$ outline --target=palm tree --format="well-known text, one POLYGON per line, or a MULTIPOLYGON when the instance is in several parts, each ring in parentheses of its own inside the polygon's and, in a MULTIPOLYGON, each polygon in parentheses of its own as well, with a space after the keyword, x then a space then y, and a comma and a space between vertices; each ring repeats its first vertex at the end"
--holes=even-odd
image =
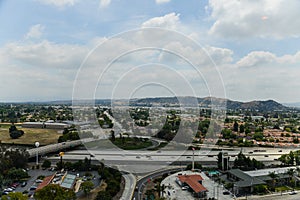
POLYGON ((287 174, 289 175, 289 182, 290 184, 293 176, 294 176, 295 170, 296 169, 291 168, 287 170, 287 174))
POLYGON ((275 172, 271 172, 267 175, 272 179, 272 190, 274 190, 275 186, 276 179, 278 178, 278 174, 275 173, 275 172))
POLYGON ((300 176, 300 167, 298 167, 295 169, 297 173, 297 176, 300 176))

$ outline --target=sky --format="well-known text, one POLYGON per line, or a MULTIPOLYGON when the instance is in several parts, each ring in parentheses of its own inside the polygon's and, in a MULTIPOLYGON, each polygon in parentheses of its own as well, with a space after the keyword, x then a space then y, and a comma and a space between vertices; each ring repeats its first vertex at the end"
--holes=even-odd
POLYGON ((272 99, 281 102, 300 102, 300 49, 300 11, 300 0, 192 0, 88 0, 28 0, 18 1, 0 0, 0 102, 68 100, 76 98, 126 98, 165 96, 213 96, 241 101, 262 100, 272 99))

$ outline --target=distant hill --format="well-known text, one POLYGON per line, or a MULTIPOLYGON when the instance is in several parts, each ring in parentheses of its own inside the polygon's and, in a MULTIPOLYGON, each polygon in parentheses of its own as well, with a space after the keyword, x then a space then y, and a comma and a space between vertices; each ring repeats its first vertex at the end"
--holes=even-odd
MULTIPOLYGON (((224 106, 228 109, 236 110, 236 109, 265 111, 286 110, 291 109, 273 100, 259 101, 242 102, 219 98, 210 97, 206 97, 204 98, 197 98, 197 100, 200 106, 205 107, 210 107, 213 101, 214 106, 215 105, 224 106)), ((146 98, 131 100, 131 105, 142 106, 150 106, 159 104, 163 106, 174 106, 179 104, 178 99, 183 102, 187 105, 191 104, 192 106, 192 102, 196 99, 193 97, 178 97, 180 98, 172 97, 158 97, 156 98, 146 98)))
MULTIPOLYGON (((210 97, 198 98, 192 97, 186 96, 188 97, 162 97, 129 99, 129 104, 132 106, 163 106, 170 107, 168 106, 178 107, 180 102, 188 106, 195 106, 195 102, 202 107, 210 107, 212 104, 216 106, 226 107, 228 109, 235 110, 240 109, 245 110, 272 111, 280 110, 284 111, 285 110, 289 110, 298 107, 300 108, 300 103, 288 104, 283 105, 273 100, 243 102, 220 98, 210 97)), ((94 103, 97 105, 108 106, 112 106, 112 100, 108 99, 98 99, 94 100, 80 100, 75 103, 86 105, 90 105, 90 103, 94 103)), ((23 102, 23 104, 48 105, 72 105, 72 100, 59 100, 61 101, 29 102, 23 102)), ((113 105, 127 105, 128 100, 124 99, 113 100, 113 105)), ((21 102, 17 104, 22 104, 21 102)))

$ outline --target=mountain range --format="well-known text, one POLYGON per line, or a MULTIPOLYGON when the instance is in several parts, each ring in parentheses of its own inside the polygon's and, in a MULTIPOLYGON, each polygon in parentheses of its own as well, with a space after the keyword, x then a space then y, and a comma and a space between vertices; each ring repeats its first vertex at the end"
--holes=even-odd
MULTIPOLYGON (((269 111, 282 111, 294 109, 298 107, 293 104, 282 104, 277 102, 273 100, 258 100, 246 102, 236 101, 231 100, 222 98, 210 97, 206 97, 200 98, 185 96, 187 97, 164 97, 142 98, 137 98, 129 100, 129 105, 134 106, 164 106, 168 107, 169 106, 178 107, 180 101, 182 105, 195 106, 196 102, 200 107, 211 107, 211 105, 218 106, 233 110, 241 109, 244 110, 269 111)), ((114 105, 128 105, 128 100, 124 99, 110 100, 112 99, 98 99, 94 100, 80 100, 75 102, 82 105, 91 105, 91 103, 95 103, 95 105, 111 106, 113 101, 114 105)), ((48 105, 72 105, 72 100, 61 100, 59 101, 35 102, 23 102, 23 104, 48 105)), ((17 104, 22 104, 21 102, 17 104)))
POLYGON ((196 99, 201 107, 209 107, 212 103, 217 106, 222 106, 227 108, 228 109, 235 110, 239 109, 246 110, 269 111, 274 111, 278 110, 279 111, 292 109, 291 108, 283 105, 273 100, 257 101, 243 102, 220 98, 210 97, 199 98, 189 97, 158 97, 154 98, 148 98, 134 99, 130 101, 131 105, 140 106, 148 106, 159 105, 166 106, 179 105, 179 101, 185 105, 193 105, 196 99))

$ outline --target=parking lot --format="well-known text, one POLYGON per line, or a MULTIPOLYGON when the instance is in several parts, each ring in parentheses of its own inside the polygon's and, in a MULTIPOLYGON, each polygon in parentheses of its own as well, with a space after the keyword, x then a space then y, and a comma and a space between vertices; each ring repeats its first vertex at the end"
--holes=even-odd
MULTIPOLYGON (((27 181, 24 181, 27 184, 22 185, 23 182, 22 183, 18 183, 15 187, 7 187, 3 189, 8 192, 19 192, 23 193, 24 191, 28 191, 28 196, 32 196, 34 194, 35 190, 42 181, 42 180, 37 178, 40 176, 45 176, 45 177, 53 175, 55 173, 57 173, 53 180, 57 183, 60 181, 64 173, 58 171, 37 169, 33 170, 29 169, 27 172, 30 177, 27 181)), ((84 177, 86 172, 79 172, 73 171, 75 172, 70 172, 71 174, 78 175, 83 181, 90 180, 94 183, 95 187, 100 184, 100 177, 96 171, 89 171, 93 178, 84 177)), ((76 195, 78 196, 83 195, 83 191, 79 191, 76 195)))

